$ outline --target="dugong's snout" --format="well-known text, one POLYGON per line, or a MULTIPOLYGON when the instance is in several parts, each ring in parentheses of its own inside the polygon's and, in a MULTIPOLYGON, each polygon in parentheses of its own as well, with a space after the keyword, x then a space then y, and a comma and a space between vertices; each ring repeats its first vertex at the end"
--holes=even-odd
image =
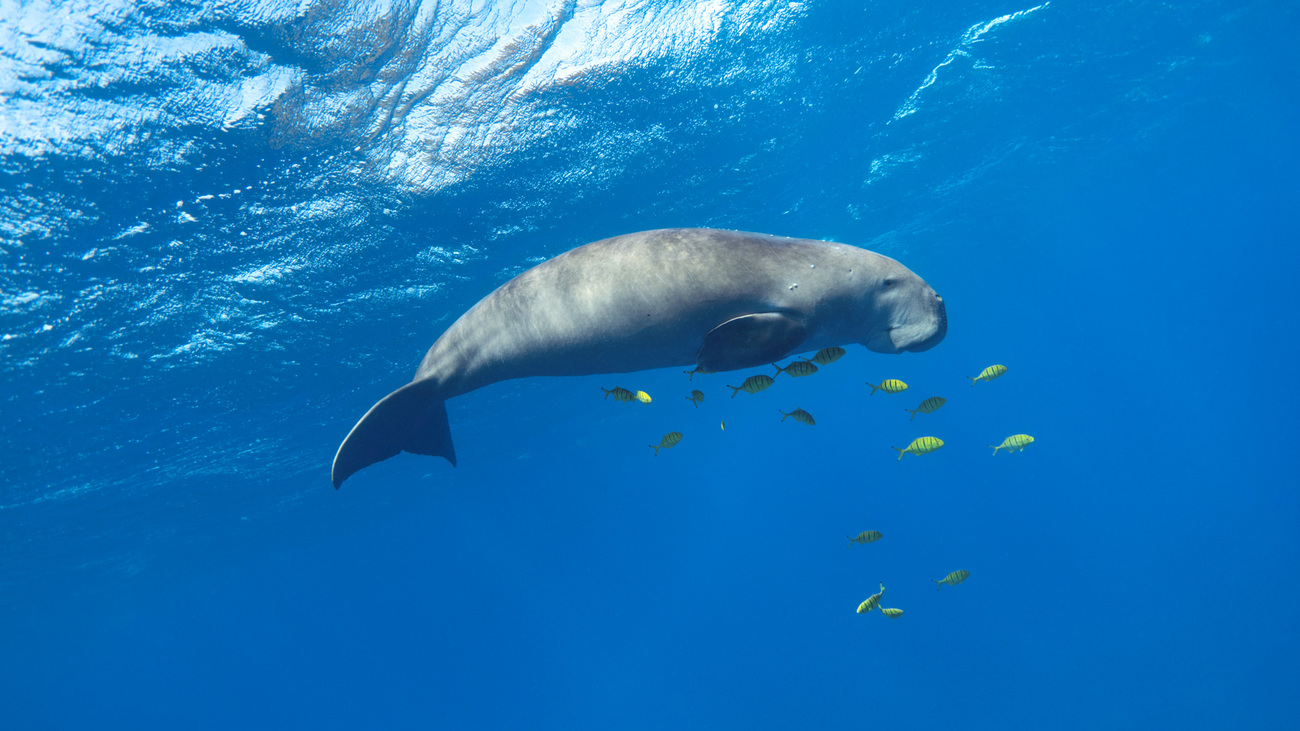
POLYGON ((931 291, 930 296, 924 306, 909 308, 904 317, 900 318, 886 331, 879 332, 864 343, 869 350, 884 353, 921 352, 932 348, 944 339, 947 329, 946 307, 941 297, 931 291))
POLYGON ((928 324, 924 329, 929 331, 929 335, 921 337, 905 345, 895 341, 896 346, 909 352, 921 352, 932 348, 944 339, 947 329, 946 307, 942 299, 936 293, 933 297, 933 307, 928 324))

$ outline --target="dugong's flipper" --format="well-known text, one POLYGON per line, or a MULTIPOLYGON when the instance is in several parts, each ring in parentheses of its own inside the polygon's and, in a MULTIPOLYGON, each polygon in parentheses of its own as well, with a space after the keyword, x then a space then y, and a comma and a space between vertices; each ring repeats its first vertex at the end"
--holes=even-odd
POLYGON ((455 467, 456 461, 444 400, 429 381, 415 381, 395 391, 374 405, 353 428, 342 443, 333 461, 332 482, 336 489, 352 474, 371 464, 387 459, 403 451, 424 455, 444 457, 455 467))
POLYGON ((736 317, 717 326, 707 334, 697 356, 697 367, 713 372, 735 370, 767 364, 779 359, 795 349, 807 336, 806 328, 800 320, 780 312, 765 312, 736 317))

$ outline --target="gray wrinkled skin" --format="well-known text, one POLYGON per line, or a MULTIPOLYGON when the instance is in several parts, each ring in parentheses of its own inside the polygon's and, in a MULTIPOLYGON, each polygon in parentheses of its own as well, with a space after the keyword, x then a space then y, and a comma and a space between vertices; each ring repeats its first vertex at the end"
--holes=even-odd
POLYGON ((479 302, 454 323, 428 351, 412 381, 433 380, 444 399, 511 378, 616 373, 694 364, 706 333, 731 318, 758 312, 784 312, 804 321, 808 337, 794 352, 814 351, 829 346, 859 343, 878 353, 920 352, 936 345, 947 333, 944 302, 923 280, 893 259, 843 244, 710 229, 664 229, 623 235, 581 246, 522 273, 479 302))

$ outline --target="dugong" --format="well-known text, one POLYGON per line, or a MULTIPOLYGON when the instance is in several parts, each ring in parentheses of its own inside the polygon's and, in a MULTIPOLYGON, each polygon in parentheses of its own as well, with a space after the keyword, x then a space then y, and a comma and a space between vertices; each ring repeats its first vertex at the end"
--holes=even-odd
POLYGON ((944 339, 947 327, 945 303, 925 281, 889 257, 844 244, 713 229, 678 228, 631 233, 583 245, 533 267, 497 288, 457 319, 431 346, 411 381, 373 405, 345 437, 332 463, 332 482, 336 489, 355 471, 403 452, 442 457, 457 464, 444 401, 499 381, 527 377, 619 373, 694 364, 702 371, 718 372, 766 365, 795 353, 857 342, 878 353, 924 352, 944 339))

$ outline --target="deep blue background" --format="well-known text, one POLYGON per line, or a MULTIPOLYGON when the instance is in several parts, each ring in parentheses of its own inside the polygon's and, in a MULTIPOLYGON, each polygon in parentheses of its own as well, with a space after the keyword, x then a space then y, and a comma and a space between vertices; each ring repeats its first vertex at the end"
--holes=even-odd
MULTIPOLYGON (((1048 4, 962 45, 973 29, 1030 5, 813 3, 763 29, 738 19, 777 11, 738 3, 706 46, 652 53, 592 81, 539 87, 535 103, 566 122, 493 154, 446 187, 424 173, 383 174, 342 115, 335 135, 293 134, 288 91, 256 123, 220 132, 180 112, 134 122, 157 137, 144 147, 86 133, 91 142, 35 145, 6 116, 5 150, 3 476, 0 485, 0 700, 6 728, 434 727, 439 728, 811 728, 867 725, 906 728, 1295 728, 1300 557, 1293 278, 1300 238, 1300 97, 1286 59, 1297 18, 1289 3, 1048 4), (848 241, 900 258, 946 298, 949 337, 927 353, 888 357, 858 349, 814 376, 728 399, 742 372, 687 379, 678 371, 501 383, 449 403, 461 466, 404 454, 329 490, 328 462, 342 435, 373 401, 405 381, 436 334, 483 294, 534 262, 597 237, 668 225, 706 225, 848 241), (942 451, 898 462, 891 448, 928 433, 946 440, 942 451), (882 581, 898 621, 852 611, 882 581), (197 150, 161 163, 146 152, 162 138, 191 139, 197 150), (1038 438, 1024 453, 991 457, 986 446, 1021 431, 1038 438), (603 402, 599 386, 648 390, 651 406, 603 402), (931 394, 949 398, 943 410, 910 421, 904 411, 931 394), (1010 367, 1003 379, 971 388, 966 378, 993 362, 1010 367), (685 440, 656 458, 644 445, 675 429, 685 440), (911 383, 903 395, 867 394, 880 377, 911 383), (846 550, 844 536, 869 528, 886 538, 846 550), (971 579, 936 592, 931 581, 961 567, 971 579), (815 414, 816 428, 779 421, 794 406, 815 414), (683 399, 692 387, 708 397, 698 410, 683 399), (247 200, 198 197, 239 188, 247 200), (176 200, 200 219, 178 224, 176 200)), ((294 60, 304 24, 251 16, 226 27, 257 51, 321 76, 336 59, 294 60)), ((197 32, 208 19, 186 9, 133 16, 112 32, 197 32)), ((103 98, 163 98, 190 83, 172 77, 103 98)), ((66 106, 89 91, 57 87, 54 74, 30 98, 66 106)), ((237 72, 199 55, 194 78, 237 72)), ((342 8, 322 37, 348 39, 342 8)), ((21 58, 22 40, 9 37, 5 59, 21 58)), ((635 9, 647 38, 657 15, 635 9)))

